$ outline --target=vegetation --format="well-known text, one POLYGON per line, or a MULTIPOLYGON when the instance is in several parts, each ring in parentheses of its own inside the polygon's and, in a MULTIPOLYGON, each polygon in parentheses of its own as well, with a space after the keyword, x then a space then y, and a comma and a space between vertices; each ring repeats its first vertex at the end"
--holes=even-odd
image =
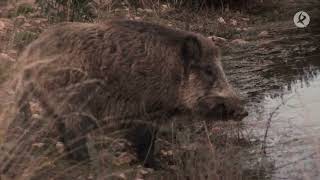
POLYGON ((262 1, 258 0, 253 1, 247 0, 183 0, 120 0, 100 1, 97 3, 95 3, 99 1, 89 0, 36 0, 37 3, 41 9, 43 13, 53 21, 60 21, 64 20, 71 21, 91 21, 96 17, 99 10, 106 8, 110 9, 114 9, 120 7, 127 7, 131 9, 144 8, 158 9, 161 5, 166 4, 173 7, 180 9, 186 9, 199 11, 204 9, 227 10, 231 8, 234 9, 247 9, 256 5, 262 1))
POLYGON ((14 34, 14 38, 13 42, 15 46, 18 50, 21 50, 27 45, 38 37, 38 34, 35 33, 30 31, 20 31, 22 32, 17 32, 14 34))
POLYGON ((50 20, 57 21, 61 21, 65 20, 70 21, 91 21, 95 16, 94 11, 93 13, 95 7, 93 7, 94 1, 90 0, 37 0, 36 3, 38 4, 41 9, 42 13, 44 13, 50 20))
POLYGON ((33 9, 32 5, 26 3, 22 3, 24 4, 19 5, 16 11, 16 16, 29 14, 30 13, 34 12, 34 7, 33 9))

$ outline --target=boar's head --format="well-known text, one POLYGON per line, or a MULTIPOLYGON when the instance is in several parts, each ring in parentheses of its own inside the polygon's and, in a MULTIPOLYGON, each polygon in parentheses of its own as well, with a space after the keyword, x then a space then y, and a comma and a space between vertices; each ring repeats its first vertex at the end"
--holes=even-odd
POLYGON ((181 48, 181 53, 184 69, 184 74, 179 94, 183 106, 190 110, 195 114, 205 117, 210 118, 224 119, 241 120, 248 115, 239 96, 228 82, 221 63, 219 49, 215 46, 213 42, 201 36, 196 35, 194 36, 190 36, 184 39, 181 48))

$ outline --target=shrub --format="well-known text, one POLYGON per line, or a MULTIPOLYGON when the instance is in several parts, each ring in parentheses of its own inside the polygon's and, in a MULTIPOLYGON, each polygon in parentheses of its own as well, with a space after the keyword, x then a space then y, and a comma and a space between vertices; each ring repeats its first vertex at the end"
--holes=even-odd
POLYGON ((21 50, 27 45, 37 38, 38 35, 36 33, 28 31, 23 31, 15 33, 13 43, 14 41, 14 46, 19 50, 21 50))
POLYGON ((247 8, 257 3, 257 2, 261 2, 261 0, 167 0, 168 2, 172 4, 176 7, 185 7, 196 10, 200 10, 206 8, 224 9, 227 8, 240 9, 247 8))
POLYGON ((34 10, 31 4, 24 3, 20 5, 19 5, 16 11, 16 16, 23 15, 30 13, 32 13, 34 10))
POLYGON ((95 11, 96 5, 94 1, 92 0, 36 0, 36 2, 41 9, 41 10, 44 15, 48 16, 49 20, 56 21, 65 21, 63 20, 72 21, 91 21, 96 15, 95 11))

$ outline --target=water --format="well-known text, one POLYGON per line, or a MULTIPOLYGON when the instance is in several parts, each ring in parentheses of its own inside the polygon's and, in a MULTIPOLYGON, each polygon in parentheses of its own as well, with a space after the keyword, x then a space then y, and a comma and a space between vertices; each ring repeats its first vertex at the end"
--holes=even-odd
POLYGON ((320 105, 320 76, 317 76, 310 82, 299 81, 286 88, 284 96, 274 98, 269 96, 266 96, 261 104, 263 111, 262 120, 251 121, 249 124, 254 125, 256 133, 259 135, 260 139, 266 141, 266 155, 274 164, 272 175, 273 179, 320 179, 320 113, 319 109, 320 105), (270 125, 267 132, 268 123, 270 125), (266 130, 267 135, 265 139, 266 130))
POLYGON ((309 179, 316 180, 320 179, 320 73, 320 43, 319 6, 319 2, 311 1, 296 0, 287 9, 283 9, 285 16, 280 19, 266 23, 261 26, 257 26, 254 30, 246 34, 242 34, 243 38, 249 40, 249 45, 244 47, 234 47, 225 53, 223 59, 226 71, 230 81, 242 94, 243 98, 247 100, 247 105, 251 115, 245 119, 244 123, 247 127, 247 131, 251 132, 250 136, 253 136, 258 145, 252 148, 251 153, 247 159, 254 165, 265 166, 269 179, 286 179, 290 180, 301 179, 309 179), (299 29, 294 26, 292 20, 294 13, 302 9, 307 11, 311 17, 311 24, 305 29, 299 29), (269 31, 269 36, 264 38, 260 38, 255 35, 264 30, 269 31))

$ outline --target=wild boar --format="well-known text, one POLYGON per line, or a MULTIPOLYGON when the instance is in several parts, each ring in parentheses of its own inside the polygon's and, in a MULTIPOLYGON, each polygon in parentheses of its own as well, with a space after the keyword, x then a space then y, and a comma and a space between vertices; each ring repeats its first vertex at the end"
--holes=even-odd
POLYGON ((142 160, 146 159, 147 163, 152 161, 152 156, 157 125, 164 123, 168 117, 178 111, 189 112, 214 120, 218 117, 225 117, 236 120, 240 120, 247 115, 239 97, 228 82, 222 67, 218 49, 212 41, 201 35, 196 33, 173 29, 151 23, 127 20, 114 20, 106 23, 97 24, 77 23, 67 23, 56 25, 40 35, 38 39, 29 45, 21 55, 18 66, 20 71, 17 88, 17 116, 11 125, 11 129, 17 124, 27 124, 32 115, 30 111, 30 101, 39 101, 45 113, 46 121, 56 124, 61 136, 62 141, 70 152, 70 156, 80 160, 88 157, 88 151, 86 145, 86 134, 94 129, 111 125, 116 129, 126 128, 131 129, 126 136, 135 145, 138 157, 142 160), (152 126, 153 122, 157 122, 156 126, 152 126))

